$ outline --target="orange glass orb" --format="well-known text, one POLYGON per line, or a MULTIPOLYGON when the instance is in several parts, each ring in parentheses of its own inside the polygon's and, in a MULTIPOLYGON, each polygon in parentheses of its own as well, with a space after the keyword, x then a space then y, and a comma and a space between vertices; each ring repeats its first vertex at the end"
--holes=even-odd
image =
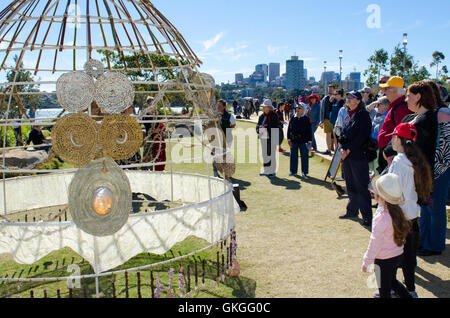
POLYGON ((112 193, 108 188, 98 188, 94 193, 92 201, 92 205, 93 209, 97 214, 102 215, 106 215, 110 213, 112 209, 113 194, 112 193))

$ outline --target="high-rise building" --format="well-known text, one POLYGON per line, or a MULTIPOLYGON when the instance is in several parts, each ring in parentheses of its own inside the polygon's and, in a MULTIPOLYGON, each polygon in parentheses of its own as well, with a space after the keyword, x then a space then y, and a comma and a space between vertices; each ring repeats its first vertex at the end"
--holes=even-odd
POLYGON ((295 89, 302 90, 306 87, 306 83, 304 75, 304 60, 299 60, 298 56, 292 56, 291 59, 286 61, 286 89, 291 90, 295 89))
POLYGON ((349 79, 359 84, 361 81, 361 73, 359 72, 351 72, 349 75, 349 79))
POLYGON ((347 90, 357 90, 361 89, 363 85, 360 81, 361 77, 361 73, 359 72, 353 72, 349 74, 348 74, 343 82, 342 86, 347 90))
POLYGON ((260 71, 255 71, 250 77, 250 83, 253 84, 251 83, 265 82, 265 78, 266 76, 264 72, 260 71))
POLYGON ((280 63, 269 63, 269 81, 270 83, 276 80, 276 78, 280 76, 280 63))
POLYGON ((269 72, 269 68, 267 64, 258 64, 260 65, 256 65, 255 70, 255 72, 260 72, 264 73, 264 82, 267 81, 267 77, 269 72))
POLYGON ((239 73, 235 74, 235 84, 238 85, 242 85, 244 82, 244 77, 242 73, 239 73))
POLYGON ((321 78, 321 84, 325 84, 328 85, 333 83, 337 81, 338 79, 338 74, 333 71, 329 71, 327 72, 323 72, 321 78))

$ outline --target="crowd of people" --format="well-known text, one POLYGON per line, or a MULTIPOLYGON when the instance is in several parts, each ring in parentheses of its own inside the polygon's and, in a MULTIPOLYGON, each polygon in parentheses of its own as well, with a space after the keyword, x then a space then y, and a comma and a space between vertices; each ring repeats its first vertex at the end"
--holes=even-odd
POLYGON ((368 271, 370 265, 375 264, 382 281, 375 297, 388 298, 395 294, 400 297, 418 298, 415 287, 415 269, 417 265, 417 255, 424 256, 441 255, 445 248, 447 225, 446 203, 450 184, 450 142, 448 92, 440 83, 429 80, 420 81, 405 87, 404 78, 382 76, 376 89, 366 88, 345 93, 331 84, 328 88, 328 94, 322 98, 313 93, 309 96, 292 99, 277 104, 275 100, 265 99, 261 106, 263 113, 259 116, 256 130, 260 140, 264 162, 262 176, 276 177, 276 152, 283 139, 283 125, 288 123, 287 138, 290 149, 290 176, 297 175, 300 150, 302 177, 307 178, 309 170, 309 152, 318 150, 314 134, 320 126, 326 135, 327 154, 339 153, 342 159, 342 171, 345 187, 332 183, 340 197, 344 192, 348 194, 346 213, 339 219, 357 219, 361 212, 363 225, 371 231, 370 242, 363 260, 362 271, 368 271), (402 268, 405 286, 396 280, 397 268, 402 268), (376 206, 376 212, 371 211, 376 206))

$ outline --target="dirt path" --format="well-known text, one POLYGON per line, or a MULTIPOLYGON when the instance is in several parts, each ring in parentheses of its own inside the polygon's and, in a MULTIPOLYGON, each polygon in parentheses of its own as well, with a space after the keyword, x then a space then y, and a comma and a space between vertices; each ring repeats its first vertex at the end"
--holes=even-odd
MULTIPOLYGON (((241 197, 249 207, 248 212, 237 215, 238 253, 242 276, 256 281, 256 297, 371 297, 375 289, 367 286, 368 274, 360 272, 362 257, 367 247, 370 232, 355 221, 339 220, 338 216, 344 213, 347 199, 338 200, 335 192, 323 181, 328 166, 317 158, 310 160, 310 178, 306 180, 289 176, 289 157, 281 153, 278 175, 274 180, 259 176, 259 165, 238 164, 234 183, 241 183, 241 197)), ((416 279, 417 291, 420 297, 450 297, 450 240, 447 240, 449 247, 443 255, 437 257, 419 258, 416 279)))

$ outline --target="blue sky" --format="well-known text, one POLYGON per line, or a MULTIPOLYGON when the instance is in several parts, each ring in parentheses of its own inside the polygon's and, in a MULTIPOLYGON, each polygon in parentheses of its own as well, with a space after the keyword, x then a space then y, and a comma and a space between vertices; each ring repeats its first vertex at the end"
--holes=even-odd
MULTIPOLYGON (((408 52, 413 55, 420 65, 426 65, 430 70, 431 54, 436 50, 443 52, 446 57, 446 64, 450 66, 450 0, 439 0, 428 2, 414 0, 376 1, 356 0, 334 1, 270 0, 229 0, 225 1, 207 0, 184 1, 180 0, 154 0, 153 4, 175 25, 204 63, 200 70, 214 75, 217 83, 234 81, 234 73, 242 73, 247 76, 254 71, 255 64, 275 62, 281 63, 281 71, 285 70, 285 60, 295 53, 304 60, 309 76, 319 77, 323 69, 323 61, 327 61, 327 70, 339 71, 338 50, 344 50, 343 68, 343 76, 354 70, 362 71, 368 67, 367 59, 376 50, 384 47, 390 54, 397 43, 401 43, 403 33, 408 33, 408 52), (367 21, 373 11, 367 12, 369 5, 376 5, 380 8, 381 28, 368 28, 367 21)), ((430 72, 435 75, 435 68, 430 72)))

